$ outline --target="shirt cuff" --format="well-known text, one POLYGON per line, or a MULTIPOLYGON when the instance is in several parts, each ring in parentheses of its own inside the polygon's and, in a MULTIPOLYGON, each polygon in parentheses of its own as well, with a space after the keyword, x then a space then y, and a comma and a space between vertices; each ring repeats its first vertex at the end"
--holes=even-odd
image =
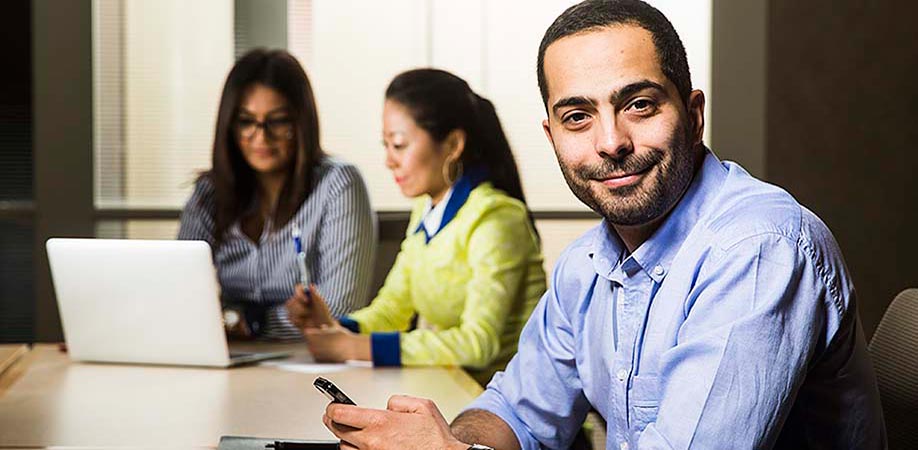
POLYGON ((355 333, 360 333, 360 326, 358 322, 348 317, 342 317, 338 319, 340 324, 345 328, 355 333))
POLYGON ((400 341, 400 332, 375 332, 371 334, 371 346, 372 358, 374 366, 401 366, 400 341))
POLYGON ((497 416, 505 422, 513 431, 522 449, 527 450, 539 450, 540 446, 539 442, 533 438, 529 429, 517 416, 502 394, 499 391, 499 381, 505 373, 498 372, 481 395, 465 408, 465 410, 479 409, 487 411, 497 416))

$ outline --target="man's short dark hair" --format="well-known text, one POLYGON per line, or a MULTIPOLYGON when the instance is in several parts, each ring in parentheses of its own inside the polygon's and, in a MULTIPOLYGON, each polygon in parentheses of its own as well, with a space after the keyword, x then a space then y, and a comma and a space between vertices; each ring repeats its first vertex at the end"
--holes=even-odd
POLYGON ((683 101, 687 105, 692 86, 686 54, 683 44, 671 23, 659 10, 639 0, 586 0, 569 8, 560 15, 545 32, 538 51, 537 70, 538 83, 543 101, 547 110, 548 90, 544 67, 545 50, 554 42, 564 37, 605 27, 622 24, 639 26, 651 33, 663 74, 675 85, 683 101))

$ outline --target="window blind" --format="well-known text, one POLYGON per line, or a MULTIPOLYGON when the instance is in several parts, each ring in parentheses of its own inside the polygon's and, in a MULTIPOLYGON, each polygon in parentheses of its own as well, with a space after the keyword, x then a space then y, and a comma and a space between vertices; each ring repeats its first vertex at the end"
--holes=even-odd
POLYGON ((186 200, 198 172, 208 169, 219 98, 225 77, 233 62, 233 2, 229 0, 212 0, 189 2, 178 0, 147 1, 141 0, 94 0, 94 50, 95 200, 96 208, 179 208, 186 200))

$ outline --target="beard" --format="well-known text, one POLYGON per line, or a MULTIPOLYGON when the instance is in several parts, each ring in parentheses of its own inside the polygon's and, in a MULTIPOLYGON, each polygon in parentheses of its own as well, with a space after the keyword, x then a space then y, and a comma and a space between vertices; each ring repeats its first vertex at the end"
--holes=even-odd
POLYGON ((674 131, 667 144, 668 149, 651 148, 648 152, 638 154, 633 151, 616 158, 604 155, 601 163, 596 165, 572 166, 567 164, 559 157, 559 163, 566 182, 577 198, 614 225, 631 226, 646 224, 666 214, 681 197, 692 180, 694 172, 693 153, 687 144, 689 140, 684 125, 674 131), (643 177, 636 184, 614 188, 603 186, 599 180, 630 174, 643 173, 643 177))

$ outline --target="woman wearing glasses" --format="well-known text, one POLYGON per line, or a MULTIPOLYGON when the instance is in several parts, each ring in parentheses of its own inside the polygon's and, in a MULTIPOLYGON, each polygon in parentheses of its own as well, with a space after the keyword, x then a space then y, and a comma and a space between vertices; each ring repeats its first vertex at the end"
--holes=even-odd
POLYGON ((336 321, 314 289, 308 298, 302 292, 287 302, 293 321, 304 329, 309 348, 318 361, 341 361, 347 359, 372 360, 375 365, 462 365, 483 385, 515 355, 520 330, 546 287, 540 244, 527 207, 513 155, 491 102, 475 94, 464 80, 442 70, 418 69, 398 75, 387 89, 383 115, 383 140, 387 166, 405 196, 417 198, 404 241, 391 271, 371 305, 336 321), (416 315, 417 328, 409 330, 416 315))
POLYGON ((365 185, 356 167, 326 155, 320 147, 318 118, 312 88, 300 64, 286 51, 255 49, 240 58, 228 75, 219 107, 211 168, 200 177, 182 213, 178 239, 206 240, 212 246, 229 330, 236 335, 277 339, 302 338, 302 333, 289 322, 283 303, 294 294, 294 287, 301 279, 293 236, 298 231, 306 258, 307 275, 323 294, 333 315, 343 315, 367 304, 376 242, 375 225, 365 185))

